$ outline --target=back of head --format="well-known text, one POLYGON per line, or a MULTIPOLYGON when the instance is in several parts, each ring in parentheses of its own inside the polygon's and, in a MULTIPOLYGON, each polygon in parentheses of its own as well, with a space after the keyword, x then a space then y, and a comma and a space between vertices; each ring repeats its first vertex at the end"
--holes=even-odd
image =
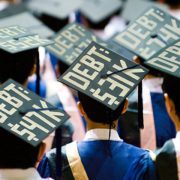
POLYGON ((36 62, 37 57, 38 59, 38 49, 32 49, 34 50, 30 50, 14 54, 11 54, 2 50, 0 50, 0 83, 3 83, 10 78, 22 84, 24 84, 31 73, 34 65, 36 62))
POLYGON ((118 119, 119 118, 121 114, 125 104, 125 99, 118 108, 114 111, 100 103, 96 100, 95 100, 80 92, 78 92, 78 96, 81 103, 83 107, 85 112, 90 119, 95 122, 107 124, 109 124, 114 121, 118 119))
POLYGON ((8 132, 1 128, 0 129, 0 169, 8 168, 19 168, 23 169, 27 168, 34 167, 36 162, 37 162, 37 159, 40 146, 34 147, 17 137, 8 132))
POLYGON ((174 7, 179 7, 180 5, 180 1, 178 0, 165 0, 165 3, 169 5, 171 8, 171 6, 174 7))
POLYGON ((180 86, 178 84, 180 83, 180 79, 175 77, 170 76, 166 76, 164 79, 162 87, 164 92, 168 94, 168 95, 174 103, 176 112, 179 118, 180 118, 180 86))

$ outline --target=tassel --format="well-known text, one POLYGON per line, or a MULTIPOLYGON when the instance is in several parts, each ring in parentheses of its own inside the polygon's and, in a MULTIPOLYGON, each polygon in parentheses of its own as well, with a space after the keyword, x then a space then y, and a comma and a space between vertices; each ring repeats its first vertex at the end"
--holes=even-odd
POLYGON ((142 82, 140 82, 138 86, 138 124, 139 128, 143 129, 144 128, 143 115, 143 105, 142 90, 142 82))

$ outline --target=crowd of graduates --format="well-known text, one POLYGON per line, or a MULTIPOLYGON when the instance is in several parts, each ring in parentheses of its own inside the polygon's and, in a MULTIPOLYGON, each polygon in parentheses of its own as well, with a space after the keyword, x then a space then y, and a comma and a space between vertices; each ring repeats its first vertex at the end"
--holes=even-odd
POLYGON ((175 0, 67 0, 0 0, 0 180, 11 180, 65 179, 89 180, 149 179, 176 180, 180 179, 180 67, 180 2, 175 0))

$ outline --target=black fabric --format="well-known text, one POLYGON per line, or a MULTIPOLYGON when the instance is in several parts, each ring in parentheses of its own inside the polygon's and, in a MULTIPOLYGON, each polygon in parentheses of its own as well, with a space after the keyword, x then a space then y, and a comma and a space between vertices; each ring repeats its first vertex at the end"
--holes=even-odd
POLYGON ((157 155, 156 160, 155 162, 158 173, 159 179, 162 180, 178 180, 177 172, 178 174, 177 164, 175 148, 172 140, 169 140, 161 149, 156 152, 157 155))
MULTIPOLYGON (((74 180, 74 178, 70 167, 68 161, 66 154, 65 146, 64 145, 61 149, 62 163, 62 179, 67 180, 74 180)), ((56 163, 55 165, 56 160, 55 162, 56 156, 56 151, 54 148, 50 153, 49 152, 47 156, 49 167, 50 165, 50 169, 52 174, 51 173, 52 177, 50 178, 57 179, 56 176, 56 163)))

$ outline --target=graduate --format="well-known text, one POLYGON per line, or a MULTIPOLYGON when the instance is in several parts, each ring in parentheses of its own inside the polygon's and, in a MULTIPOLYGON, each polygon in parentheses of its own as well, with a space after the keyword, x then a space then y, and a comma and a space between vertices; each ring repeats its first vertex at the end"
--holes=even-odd
POLYGON ((30 11, 34 13, 36 17, 37 17, 46 25, 54 31, 57 32, 61 29, 66 25, 67 25, 70 19, 70 13, 71 15, 74 11, 78 10, 81 5, 83 1, 81 0, 71 0, 67 1, 61 0, 43 0, 45 1, 39 0, 30 0, 32 1, 27 1, 27 6, 30 11))
POLYGON ((0 179, 7 180, 20 179, 27 180, 29 179, 38 180, 42 179, 36 169, 38 163, 41 159, 45 151, 45 143, 42 142, 45 138, 57 128, 61 126, 69 117, 64 111, 56 109, 41 98, 24 87, 15 81, 10 79, 4 83, 0 87, 0 148, 0 179))
POLYGON ((26 86, 28 82, 28 77, 36 72, 37 64, 39 58, 38 47, 43 46, 49 45, 53 43, 53 41, 47 39, 41 38, 37 35, 31 32, 27 29, 21 26, 12 25, 7 27, 0 28, 0 83, 3 83, 10 78, 11 78, 23 85, 26 86))
POLYGON ((81 23, 86 27, 92 30, 94 34, 95 34, 99 37, 104 40, 106 40, 112 36, 117 32, 122 31, 125 27, 125 22, 119 15, 120 12, 123 7, 123 2, 118 0, 111 0, 113 1, 105 0, 84 0, 82 4, 79 9, 79 18, 81 23))
MULTIPOLYGON (((57 73, 57 77, 58 77, 64 73, 71 65, 75 60, 83 51, 93 40, 97 42, 105 45, 105 43, 96 36, 89 30, 83 26, 77 23, 71 23, 67 25, 52 37, 52 39, 55 43, 46 47, 47 51, 50 52, 51 56, 52 57, 56 58, 58 62, 56 67, 57 73)), ((46 81, 47 89, 47 93, 49 102, 54 104, 55 105, 54 103, 58 104, 58 101, 62 103, 61 106, 63 106, 66 111, 71 117, 70 121, 73 125, 74 129, 73 140, 81 140, 84 138, 85 132, 85 123, 84 119, 82 119, 80 115, 76 105, 76 101, 78 101, 77 93, 71 89, 69 89, 63 84, 56 81, 56 78, 54 82, 50 81, 46 81)))
MULTIPOLYGON (((128 106, 128 102, 127 97, 141 81, 148 72, 146 68, 132 62, 94 42, 92 42, 83 52, 71 66, 59 79, 59 81, 78 91, 79 101, 78 106, 79 110, 86 120, 87 124, 86 134, 83 141, 70 143, 62 148, 63 163, 62 166, 62 174, 64 179, 113 179, 156 179, 154 166, 151 158, 149 152, 125 143, 119 136, 117 132, 117 126, 118 120, 121 114, 125 113, 128 106)), ((47 176, 54 177, 55 173, 54 167, 55 167, 54 160, 56 156, 55 153, 55 148, 46 154, 41 163, 39 169, 41 174, 47 176)))
MULTIPOLYGON (((151 6, 145 10, 140 16, 135 18, 123 32, 116 35, 113 39, 114 43, 119 44, 124 47, 133 52, 140 58, 140 63, 143 64, 156 53, 169 44, 179 39, 179 20, 172 16, 166 12, 155 6, 151 6)), ((155 73, 151 69, 150 74, 143 82, 143 88, 144 118, 144 129, 140 131, 140 144, 142 148, 147 148, 153 150, 162 147, 165 142, 169 139, 175 137, 175 129, 173 124, 167 113, 164 102, 163 98, 163 94, 161 86, 162 84, 162 77, 159 77, 157 73, 155 73), (160 125, 164 123, 164 127, 160 125), (148 135, 151 134, 151 136, 148 135)))
MULTIPOLYGON (((156 159, 155 163, 157 168, 158 174, 159 179, 168 180, 178 180, 180 177, 180 103, 179 105, 180 99, 180 85, 179 87, 180 79, 180 63, 179 65, 180 59, 180 40, 177 40, 177 41, 164 48, 145 63, 147 66, 156 70, 161 73, 164 77, 164 81, 163 82, 162 87, 164 94, 164 98, 167 110, 168 113, 171 118, 171 119, 175 126, 176 130, 176 137, 166 142, 163 147, 156 152, 156 159)), ((162 127, 166 127, 162 124, 161 125, 162 127)))

